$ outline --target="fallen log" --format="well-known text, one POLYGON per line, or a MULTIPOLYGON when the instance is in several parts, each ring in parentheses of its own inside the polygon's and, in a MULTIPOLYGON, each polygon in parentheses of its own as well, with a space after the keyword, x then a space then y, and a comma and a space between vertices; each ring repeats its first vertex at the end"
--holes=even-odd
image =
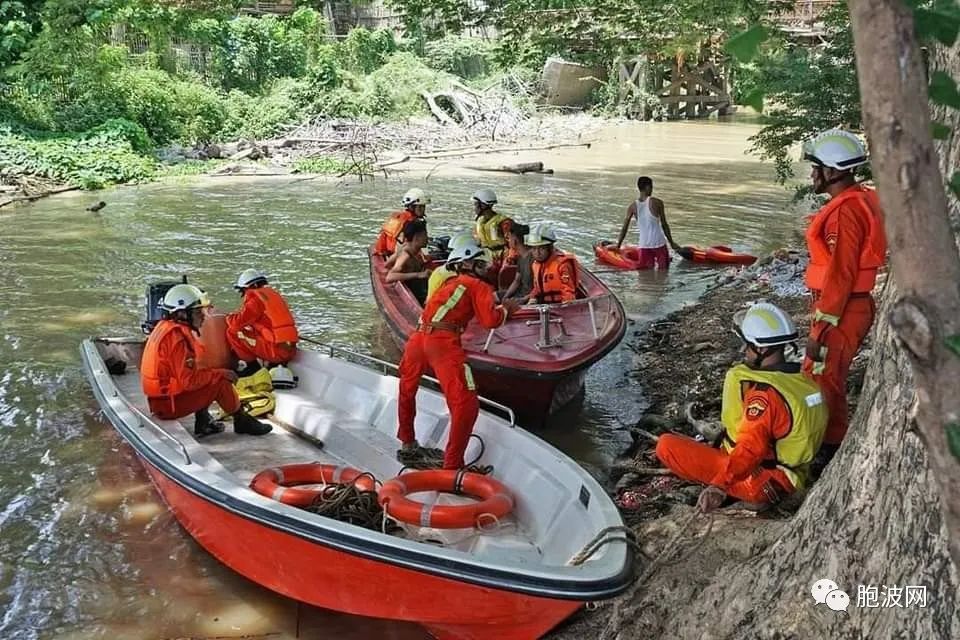
POLYGON ((409 155, 405 155, 398 158, 375 163, 375 167, 382 168, 399 164, 409 161, 411 157, 409 155))
POLYGON ((16 202, 31 202, 53 195, 66 192, 80 190, 80 187, 72 186, 66 186, 53 189, 37 194, 11 197, 4 200, 0 201, 0 208, 16 202))
POLYGON ((443 124, 457 125, 458 123, 441 108, 437 104, 434 96, 426 92, 421 92, 421 96, 425 99, 432 114, 443 124))
POLYGON ((471 170, 491 172, 502 172, 518 174, 532 173, 549 174, 553 174, 553 169, 544 169, 542 162, 530 162, 526 163, 521 163, 510 165, 503 165, 495 167, 487 166, 467 166, 466 168, 471 170))

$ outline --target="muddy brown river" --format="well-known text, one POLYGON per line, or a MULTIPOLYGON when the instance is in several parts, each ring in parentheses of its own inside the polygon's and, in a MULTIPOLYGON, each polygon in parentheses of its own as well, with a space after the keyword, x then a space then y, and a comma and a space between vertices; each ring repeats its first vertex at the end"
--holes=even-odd
MULTIPOLYGON (((495 187, 504 212, 521 221, 554 221, 562 248, 574 251, 588 268, 596 267, 590 246, 599 239, 614 239, 640 173, 652 176, 677 240, 682 244, 727 244, 738 250, 761 254, 788 243, 797 214, 787 191, 773 184, 773 170, 745 153, 754 124, 715 122, 639 123, 607 128, 592 147, 523 154, 502 161, 544 160, 557 174, 517 176, 439 167, 424 184, 422 171, 351 185, 297 178, 185 180, 54 198, 0 213, 0 259, 4 265, 0 286, 0 594, 0 639, 141 639, 234 637, 299 638, 425 638, 419 626, 364 619, 315 609, 275 595, 234 574, 201 549, 168 514, 130 450, 101 417, 80 368, 79 340, 95 334, 128 335, 138 332, 145 282, 186 273, 210 292, 216 306, 230 310, 238 300, 230 286, 242 268, 263 268, 293 306, 304 335, 395 360, 397 356, 371 295, 364 249, 407 187, 424 186, 434 199, 427 213, 432 234, 443 235, 468 227, 472 219, 470 196, 478 187, 495 187), (108 203, 97 215, 83 209, 98 199, 108 203)), ((636 354, 622 345, 590 370, 584 395, 538 433, 596 473, 630 440, 621 426, 635 421, 646 405, 641 391, 624 375, 635 366, 636 354)), ((645 323, 694 300, 719 270, 676 261, 667 273, 598 271, 622 301, 631 319, 626 340, 645 323)))

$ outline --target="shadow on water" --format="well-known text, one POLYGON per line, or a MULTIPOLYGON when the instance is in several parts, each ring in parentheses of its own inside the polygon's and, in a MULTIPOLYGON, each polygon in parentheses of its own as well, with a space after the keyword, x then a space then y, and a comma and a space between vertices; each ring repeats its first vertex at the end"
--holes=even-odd
MULTIPOLYGON (((318 181, 212 179, 198 182, 176 182, 50 199, 5 215, 0 250, 5 272, 0 285, 0 501, 0 638, 150 638, 278 633, 293 638, 300 619, 300 637, 423 638, 419 627, 359 619, 299 606, 241 579, 201 550, 167 513, 129 450, 100 417, 79 366, 78 341, 91 334, 135 334, 141 317, 145 282, 187 272, 225 310, 238 302, 231 285, 239 271, 252 265, 266 269, 296 311, 304 334, 396 361, 399 355, 377 312, 370 290, 364 249, 405 188, 426 185, 434 199, 428 212, 432 234, 443 235, 471 225, 470 195, 482 185, 496 188, 503 212, 525 222, 549 219, 558 226, 561 247, 576 252, 584 265, 593 268, 592 243, 616 237, 638 173, 651 174, 680 244, 728 244, 739 250, 762 254, 788 241, 794 215, 786 191, 771 185, 771 169, 743 157, 744 139, 755 127, 714 125, 627 127, 589 149, 543 159, 558 170, 555 176, 463 173, 433 176, 425 185, 409 179, 342 185, 318 181), (94 199, 109 203, 98 215, 82 210, 94 199)), ((646 402, 626 374, 637 366, 637 355, 621 345, 589 371, 585 394, 538 433, 596 472, 629 440, 621 426, 639 418, 646 402)), ((646 322, 694 300, 718 271, 678 261, 667 273, 598 271, 622 301, 631 320, 628 337, 646 322)))

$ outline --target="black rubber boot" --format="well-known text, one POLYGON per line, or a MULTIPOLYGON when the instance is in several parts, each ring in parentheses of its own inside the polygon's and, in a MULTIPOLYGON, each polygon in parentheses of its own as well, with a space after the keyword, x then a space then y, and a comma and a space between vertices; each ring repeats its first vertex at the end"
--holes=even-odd
POLYGON ((224 431, 224 425, 214 420, 206 408, 195 413, 195 424, 194 431, 195 435, 198 439, 224 431))
POLYGON ((241 410, 233 415, 234 428, 234 432, 238 434, 245 434, 258 436, 267 434, 272 431, 272 426, 264 423, 246 413, 245 411, 241 410))

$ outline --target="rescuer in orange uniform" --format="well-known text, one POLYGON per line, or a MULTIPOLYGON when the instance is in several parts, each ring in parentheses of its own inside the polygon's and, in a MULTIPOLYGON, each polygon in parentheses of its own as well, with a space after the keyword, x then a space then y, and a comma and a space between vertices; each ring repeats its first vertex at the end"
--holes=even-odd
POLYGON ((745 343, 745 363, 731 367, 724 380, 721 419, 724 429, 722 449, 687 437, 668 433, 660 436, 656 448, 656 457, 677 475, 684 479, 709 485, 701 494, 697 505, 705 512, 720 507, 727 495, 758 506, 772 504, 806 485, 811 462, 820 446, 827 423, 827 407, 817 384, 801 373, 799 364, 785 362, 785 347, 798 339, 797 331, 790 317, 776 306, 768 303, 759 303, 734 316, 735 330, 745 343))
POLYGON ((805 234, 811 259, 804 278, 813 298, 813 317, 803 370, 819 383, 825 395, 830 414, 822 455, 824 465, 832 456, 848 430, 848 414, 846 387, 850 365, 873 323, 876 307, 871 294, 878 270, 885 262, 886 242, 881 209, 875 191, 856 182, 852 169, 867 162, 867 152, 860 140, 850 133, 835 128, 817 136, 806 151, 805 158, 813 163, 811 177, 815 192, 829 194, 830 200, 816 213, 805 234))
POLYGON ((385 221, 374 245, 374 254, 384 256, 392 256, 395 252, 398 241, 402 242, 402 232, 405 225, 411 221, 425 218, 426 205, 430 203, 430 199, 422 189, 414 188, 407 191, 402 200, 403 210, 394 213, 385 221))
POLYGON ((578 275, 576 257, 555 249, 556 235, 552 227, 546 224, 536 224, 531 227, 525 243, 532 251, 534 260, 532 265, 533 277, 533 287, 530 293, 528 304, 558 303, 571 301, 577 299, 578 275))
POLYGON ((451 252, 445 265, 457 274, 446 280, 434 294, 428 298, 417 329, 407 342, 399 367, 400 381, 398 407, 398 436, 403 446, 397 455, 399 462, 407 463, 421 457, 427 449, 420 448, 415 435, 416 396, 422 374, 429 366, 439 380, 450 414, 448 442, 443 457, 443 469, 458 469, 464 466, 464 453, 479 410, 479 403, 473 376, 460 341, 460 335, 474 316, 486 328, 497 328, 520 306, 516 300, 508 300, 498 307, 495 300, 493 287, 483 279, 492 260, 491 253, 475 242, 463 244, 451 252))
POLYGON ((241 305, 237 312, 226 315, 228 345, 239 360, 251 367, 259 357, 269 366, 285 365, 294 357, 299 337, 294 319, 284 298, 274 289, 268 286, 268 280, 264 274, 254 269, 247 269, 239 276, 234 288, 241 292, 242 298, 241 305))
POLYGON ((208 303, 204 294, 196 286, 181 284, 173 287, 166 293, 161 305, 166 315, 152 330, 146 342, 140 366, 142 387, 152 413, 162 419, 170 420, 183 417, 191 413, 195 414, 195 434, 200 437, 223 431, 223 426, 215 422, 207 409, 212 402, 216 402, 226 414, 232 415, 235 433, 262 435, 271 431, 271 426, 262 423, 244 412, 241 408, 239 397, 232 384, 237 378, 236 372, 226 369, 207 369, 197 367, 197 355, 202 350, 198 337, 208 303))

